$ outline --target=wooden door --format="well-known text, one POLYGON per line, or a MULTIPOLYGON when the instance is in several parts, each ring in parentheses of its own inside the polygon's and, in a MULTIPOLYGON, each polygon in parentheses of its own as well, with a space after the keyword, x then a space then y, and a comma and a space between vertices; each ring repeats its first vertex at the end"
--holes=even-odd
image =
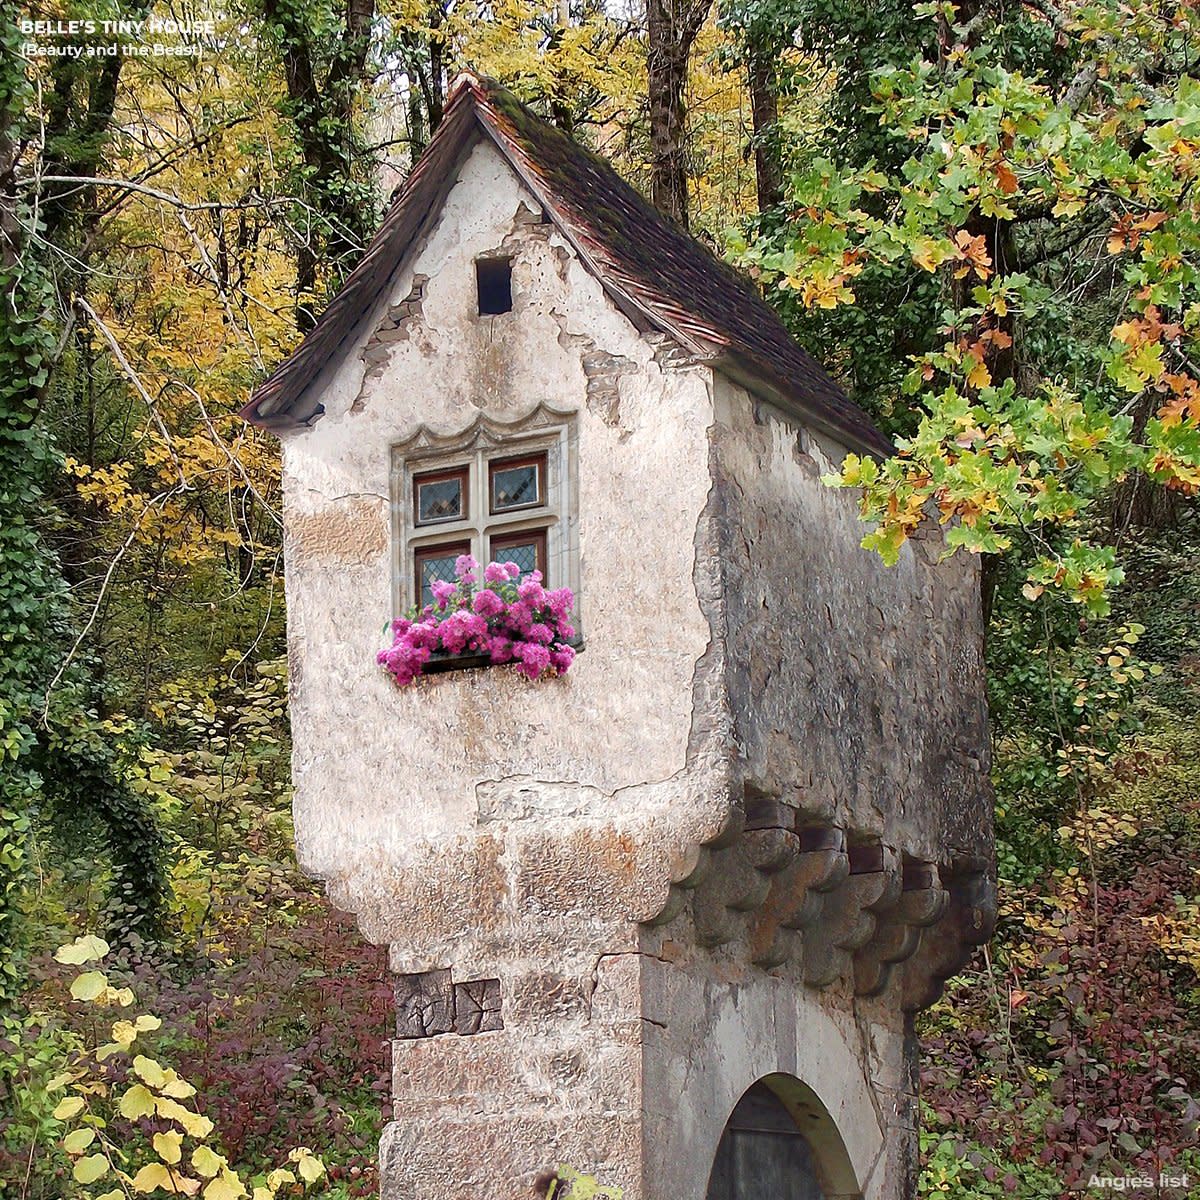
POLYGON ((708 1186, 707 1200, 825 1200, 815 1169, 811 1148, 782 1103, 765 1083, 756 1083, 745 1094, 734 1109, 720 1140, 708 1186))

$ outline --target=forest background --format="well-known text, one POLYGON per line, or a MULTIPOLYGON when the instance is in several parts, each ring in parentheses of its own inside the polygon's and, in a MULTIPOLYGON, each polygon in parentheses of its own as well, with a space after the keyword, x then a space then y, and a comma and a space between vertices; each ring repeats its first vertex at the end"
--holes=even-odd
POLYGON ((121 1164, 151 1189, 180 1154, 176 1134, 153 1136, 129 1095, 145 1082, 161 1106, 199 1089, 181 1129, 220 1157, 197 1161, 210 1200, 239 1195, 232 1170, 280 1195, 303 1184, 263 1173, 301 1143, 324 1158, 323 1196, 372 1195, 375 1145, 386 1110, 391 997, 384 961, 296 870, 291 848, 277 444, 235 417, 253 387, 292 347, 356 259, 441 114, 449 80, 465 66, 494 77, 601 154, 691 231, 752 274, 798 336, 901 445, 888 464, 847 460, 840 483, 862 490, 866 549, 890 559, 925 522, 942 522, 952 549, 983 555, 1001 904, 997 937, 924 1018, 922 1195, 1058 1197, 1095 1175, 1200 1175, 1200 681, 1200 352, 1200 91, 1195 6, 1170 0, 964 0, 653 0, 628 11, 587 0, 232 0, 217 13, 184 2, 0 1, 0 968, 0 1195, 30 1200, 108 1194, 121 1164), (144 19, 216 21, 193 57, 39 57, 21 21, 144 19), (100 951, 84 934, 109 939, 104 978, 77 970, 100 951), (143 1017, 103 1032, 130 991, 143 1017))

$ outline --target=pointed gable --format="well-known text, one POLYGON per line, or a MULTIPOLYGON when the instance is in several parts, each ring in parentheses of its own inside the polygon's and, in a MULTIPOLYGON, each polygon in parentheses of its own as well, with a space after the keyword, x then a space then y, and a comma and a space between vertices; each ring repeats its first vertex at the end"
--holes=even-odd
POLYGON ((311 422, 322 410, 308 386, 339 351, 411 249, 434 224, 466 152, 482 136, 495 145, 613 301, 638 328, 669 334, 694 356, 802 414, 811 424, 856 449, 887 456, 892 446, 822 368, 790 335, 779 318, 748 282, 653 207, 607 163, 537 116, 497 84, 466 74, 455 85, 439 128, 398 194, 363 257, 303 342, 257 390, 241 414, 252 423, 281 430, 311 422))

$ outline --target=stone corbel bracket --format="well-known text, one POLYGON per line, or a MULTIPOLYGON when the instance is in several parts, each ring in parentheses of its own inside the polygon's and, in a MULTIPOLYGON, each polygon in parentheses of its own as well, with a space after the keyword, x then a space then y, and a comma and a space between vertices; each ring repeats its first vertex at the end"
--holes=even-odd
POLYGON ((803 975, 805 983, 818 988, 827 987, 852 971, 854 955, 870 944, 880 924, 897 906, 902 896, 903 880, 900 855, 891 847, 878 843, 860 843, 849 850, 850 873, 844 884, 828 894, 817 918, 813 922, 804 946, 803 975))
POLYGON ((989 861, 976 856, 960 856, 941 870, 941 882, 948 892, 949 900, 945 914, 937 924, 924 931, 919 949, 899 972, 901 1006, 906 1011, 916 1011, 930 1006, 940 997, 946 981, 964 967, 977 947, 989 941, 994 930, 997 910, 996 879, 989 861))
POLYGON ((895 967, 915 954, 920 944, 922 931, 936 923, 946 911, 950 895, 941 885, 937 864, 910 860, 904 863, 901 872, 902 885, 899 900, 883 917, 871 941, 856 952, 853 963, 855 993, 859 995, 874 996, 883 992, 895 967))
POLYGON ((791 861, 773 880, 766 902, 754 916, 749 928, 750 958, 757 966, 769 969, 799 957, 803 948, 802 934, 812 926, 822 910, 824 897, 844 884, 850 869, 844 832, 837 827, 809 825, 794 836, 796 851, 791 861))
POLYGON ((773 970, 790 964, 806 985, 823 989, 845 979, 861 997, 879 996, 895 984, 903 1007, 910 1011, 929 1005, 939 996, 945 980, 960 969, 975 947, 990 938, 995 915, 995 887, 984 859, 956 858, 946 865, 923 861, 871 837, 801 813, 780 801, 755 795, 735 811, 716 839, 695 849, 677 866, 666 906, 648 925, 662 926, 690 916, 695 944, 708 950, 737 944, 760 969, 773 970))

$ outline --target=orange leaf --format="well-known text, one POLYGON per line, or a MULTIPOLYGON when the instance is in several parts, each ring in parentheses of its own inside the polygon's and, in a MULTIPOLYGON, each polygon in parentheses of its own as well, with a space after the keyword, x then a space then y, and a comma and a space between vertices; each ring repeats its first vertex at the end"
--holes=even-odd
POLYGON ((1000 190, 1006 194, 1013 194, 1019 189, 1017 177, 1007 162, 1003 161, 997 163, 996 176, 1000 190))
POLYGON ((1140 321, 1134 320, 1119 324, 1112 329, 1112 338, 1126 345, 1136 345, 1141 339, 1142 325, 1140 321))

